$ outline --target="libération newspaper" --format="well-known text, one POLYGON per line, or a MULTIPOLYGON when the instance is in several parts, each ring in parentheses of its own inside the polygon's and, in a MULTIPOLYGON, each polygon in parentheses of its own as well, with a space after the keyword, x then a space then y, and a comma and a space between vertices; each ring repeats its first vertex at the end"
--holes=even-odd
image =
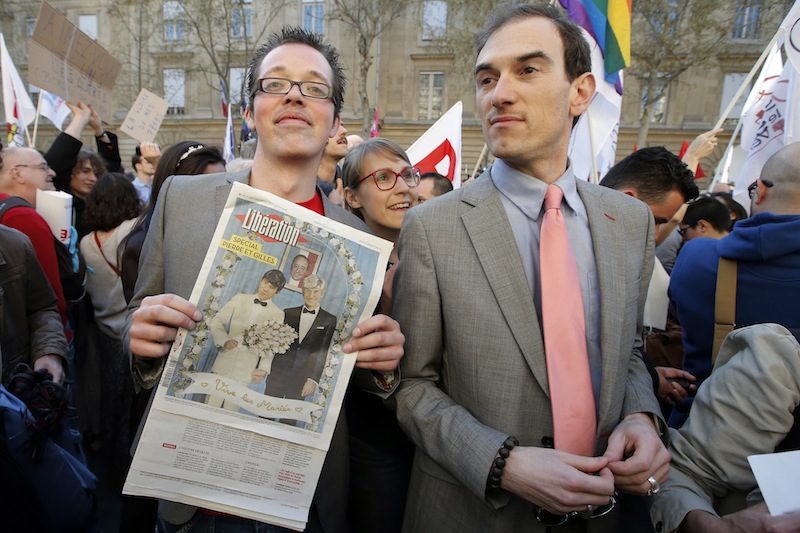
POLYGON ((355 362, 355 354, 344 354, 343 348, 356 324, 372 315, 381 293, 391 243, 336 222, 270 194, 236 182, 231 191, 190 299, 204 314, 194 330, 179 330, 170 352, 124 486, 124 494, 156 497, 300 530, 305 528, 311 503, 355 362))

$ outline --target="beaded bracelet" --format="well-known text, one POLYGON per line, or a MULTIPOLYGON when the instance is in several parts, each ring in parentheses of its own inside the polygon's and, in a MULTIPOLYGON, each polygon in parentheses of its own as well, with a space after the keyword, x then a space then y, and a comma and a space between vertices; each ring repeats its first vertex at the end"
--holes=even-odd
POLYGON ((519 446, 519 442, 517 438, 513 436, 509 436, 503 443, 503 444, 498 451, 498 456, 494 459, 492 468, 490 472, 489 485, 491 489, 499 489, 503 470, 506 464, 506 460, 509 456, 512 450, 517 446, 519 446))

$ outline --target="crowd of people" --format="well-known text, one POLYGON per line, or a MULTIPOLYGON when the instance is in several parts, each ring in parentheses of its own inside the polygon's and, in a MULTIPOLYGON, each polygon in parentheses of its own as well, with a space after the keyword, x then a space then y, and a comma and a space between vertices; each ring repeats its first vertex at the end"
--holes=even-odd
MULTIPOLYGON (((800 513, 772 516, 760 501, 747 455, 800 448, 800 347, 793 333, 800 330, 797 227, 800 223, 800 143, 783 147, 751 181, 749 211, 734 200, 729 189, 700 194, 693 175, 699 161, 714 149, 720 129, 699 136, 682 159, 661 146, 642 148, 618 162, 597 186, 575 178, 568 157, 570 131, 595 94, 589 50, 579 28, 552 6, 523 4, 498 6, 476 36, 475 82, 478 113, 494 163, 471 183, 454 191, 446 176, 420 172, 402 148, 390 139, 349 136, 340 119, 346 79, 336 51, 316 34, 288 27, 270 37, 251 59, 245 120, 257 136, 253 157, 226 164, 219 148, 188 140, 162 149, 153 142, 139 145, 126 175, 115 137, 89 105, 71 105, 72 119, 47 152, 11 146, 0 151, 0 346, 4 384, 23 362, 69 388, 84 445, 105 456, 118 491, 131 463, 131 451, 178 328, 194 329, 204 314, 189 300, 232 183, 249 185, 392 243, 383 291, 374 314, 357 325, 342 349, 357 354, 356 367, 315 492, 307 532, 548 531, 800 531, 800 513), (39 191, 58 190, 71 194, 75 234, 62 243, 35 208, 39 191), (96 137, 97 150, 84 148, 79 138, 88 125, 96 137)), ((267 395, 301 400, 315 392, 337 319, 325 310, 326 279, 314 272, 313 259, 306 251, 289 258, 287 270, 267 269, 253 290, 234 295, 208 323, 218 355, 210 370, 267 395), (267 359, 256 355, 242 341, 243 330, 266 320, 287 325, 293 333, 290 349, 267 359), (303 294, 301 306, 281 309, 272 299, 288 288, 303 294)), ((123 503, 122 531, 288 531, 281 528, 173 502, 128 498, 123 503)), ((239 411, 240 406, 210 397, 209 405, 239 411)))

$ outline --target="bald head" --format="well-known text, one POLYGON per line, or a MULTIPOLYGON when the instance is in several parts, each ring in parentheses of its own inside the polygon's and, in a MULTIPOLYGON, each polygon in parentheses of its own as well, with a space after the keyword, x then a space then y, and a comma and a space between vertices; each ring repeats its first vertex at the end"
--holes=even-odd
POLYGON ((760 177, 761 182, 758 187, 758 193, 753 209, 753 213, 768 212, 779 214, 800 214, 800 141, 786 146, 781 149, 768 159, 763 168, 760 177), (772 187, 765 186, 764 181, 772 183, 772 187))
POLYGON ((55 190, 53 180, 55 173, 50 169, 42 155, 34 149, 19 147, 9 147, 0 151, 0 192, 15 196, 19 196, 35 206, 37 190, 55 190))

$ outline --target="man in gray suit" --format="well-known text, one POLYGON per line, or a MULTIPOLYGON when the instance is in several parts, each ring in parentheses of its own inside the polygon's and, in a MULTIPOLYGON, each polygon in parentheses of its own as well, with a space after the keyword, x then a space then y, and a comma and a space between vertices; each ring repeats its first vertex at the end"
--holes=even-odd
MULTIPOLYGON (((251 58, 248 86, 250 101, 246 113, 247 126, 258 131, 258 142, 251 171, 169 178, 162 187, 142 253, 141 269, 126 326, 124 342, 130 348, 135 381, 141 387, 151 387, 156 384, 179 326, 193 329, 202 316, 198 308, 188 301, 232 184, 238 181, 269 192, 359 229, 370 231, 360 220, 331 203, 316 187, 316 175, 326 142, 339 127, 345 79, 335 49, 323 42, 321 36, 295 28, 286 28, 271 37, 251 58), (197 206, 214 206, 198 213, 197 206)), ((309 517, 307 531, 346 532, 347 486, 348 453, 346 424, 340 416, 323 469, 309 517)), ((393 372, 403 354, 403 336, 396 321, 384 315, 375 315, 362 322, 353 330, 351 340, 342 347, 346 353, 358 351, 357 368, 361 371, 393 372)), ((247 521, 234 517, 210 515, 189 506, 167 503, 160 506, 160 527, 165 531, 245 527, 247 521)))
POLYGON ((552 6, 504 5, 497 8, 476 38, 478 53, 475 75, 478 108, 487 144, 497 159, 488 173, 466 187, 429 201, 407 213, 400 239, 394 313, 407 337, 401 384, 393 396, 401 425, 418 446, 405 515, 405 531, 544 531, 547 526, 537 520, 567 521, 560 531, 617 530, 614 511, 603 518, 585 520, 610 503, 615 490, 644 494, 655 491, 668 474, 669 456, 658 434, 663 422, 641 354, 642 313, 653 262, 653 217, 643 203, 611 190, 576 181, 566 156, 572 124, 588 106, 594 91, 588 47, 578 28, 552 6), (544 191, 551 182, 565 191, 562 209, 576 258, 584 309, 587 351, 597 414, 596 457, 585 457, 553 448, 553 421, 541 325, 538 244, 544 191), (497 460, 510 435, 519 440, 504 462, 497 460))

